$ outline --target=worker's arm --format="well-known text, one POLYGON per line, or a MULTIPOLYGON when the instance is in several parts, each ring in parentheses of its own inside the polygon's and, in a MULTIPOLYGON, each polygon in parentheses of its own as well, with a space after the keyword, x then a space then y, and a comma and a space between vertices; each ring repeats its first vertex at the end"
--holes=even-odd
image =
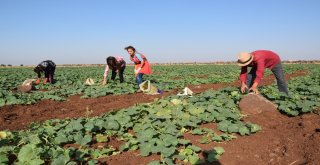
POLYGON ((105 85, 107 82, 107 77, 109 69, 109 67, 107 64, 104 72, 104 76, 103 80, 102 85, 105 85))
POLYGON ((38 70, 37 75, 38 79, 41 78, 41 72, 39 71, 38 70))
POLYGON ((257 64, 256 77, 253 84, 250 88, 249 91, 253 91, 255 94, 259 94, 259 92, 257 88, 264 74, 265 64, 263 59, 259 60, 258 59, 257 64))
POLYGON ((246 83, 247 75, 247 66, 245 66, 241 67, 240 79, 241 81, 241 92, 244 93, 245 93, 245 92, 248 88, 246 83))
POLYGON ((144 55, 138 54, 136 54, 137 58, 141 61, 140 67, 135 70, 135 74, 137 75, 144 66, 145 65, 146 57, 145 59, 144 55))

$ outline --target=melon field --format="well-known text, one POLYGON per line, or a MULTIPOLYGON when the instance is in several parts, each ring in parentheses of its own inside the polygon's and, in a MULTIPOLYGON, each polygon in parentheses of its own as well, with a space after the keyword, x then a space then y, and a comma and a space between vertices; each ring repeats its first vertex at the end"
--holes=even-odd
MULTIPOLYGON (((132 66, 128 66, 125 71, 125 83, 120 83, 117 76, 115 81, 110 81, 110 72, 107 85, 102 86, 104 67, 57 67, 55 75, 56 83, 35 85, 30 93, 22 93, 17 90, 17 86, 21 85, 24 80, 37 77, 31 68, 26 67, 8 68, 4 67, 0 69, 0 164, 34 165, 47 164, 57 165, 108 164, 123 164, 127 165, 146 164, 150 165, 169 164, 288 164, 292 165, 303 164, 320 164, 320 67, 316 64, 284 64, 284 70, 289 89, 289 95, 285 95, 278 92, 275 79, 270 70, 266 70, 259 88, 261 95, 277 105, 276 109, 272 107, 267 111, 253 115, 244 115, 239 108, 239 103, 244 94, 240 93, 239 86, 239 79, 240 67, 233 65, 206 65, 160 65, 152 66, 153 74, 144 76, 144 80, 150 80, 152 84, 164 93, 157 95, 148 95, 141 93, 135 93, 138 89, 135 80, 132 66), (185 87, 189 87, 194 93, 192 97, 176 95, 185 87), (96 84, 90 86, 83 84, 87 78, 92 78, 96 84)), ((256 106, 253 101, 250 106, 256 106)))

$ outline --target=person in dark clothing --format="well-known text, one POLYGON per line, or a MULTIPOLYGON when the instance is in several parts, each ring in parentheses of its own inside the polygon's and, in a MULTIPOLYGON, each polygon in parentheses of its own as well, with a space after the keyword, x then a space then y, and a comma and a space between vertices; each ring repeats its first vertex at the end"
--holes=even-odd
POLYGON ((45 77, 44 82, 45 85, 47 82, 52 83, 54 83, 54 74, 56 66, 54 62, 50 60, 45 60, 47 61, 43 61, 34 68, 34 72, 36 72, 38 77, 35 84, 39 84, 41 80, 40 81, 41 76, 41 72, 44 72, 45 77))
POLYGON ((111 80, 115 80, 115 79, 117 72, 119 73, 120 83, 122 83, 124 82, 124 78, 123 75, 126 65, 126 63, 122 57, 117 57, 109 56, 106 60, 107 64, 104 73, 104 77, 102 85, 103 84, 104 86, 107 82, 107 76, 110 69, 112 70, 111 80))

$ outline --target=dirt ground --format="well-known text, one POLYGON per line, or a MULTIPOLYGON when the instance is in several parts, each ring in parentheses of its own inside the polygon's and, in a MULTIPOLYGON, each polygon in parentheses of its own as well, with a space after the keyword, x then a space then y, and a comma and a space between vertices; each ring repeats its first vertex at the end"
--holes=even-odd
MULTIPOLYGON (((229 142, 221 143, 199 144, 200 136, 185 134, 185 138, 191 140, 192 143, 200 147, 204 150, 209 150, 216 146, 222 146, 226 151, 218 162, 212 164, 224 164, 228 165, 239 164, 286 164, 290 165, 305 164, 320 164, 320 117, 319 113, 312 113, 306 114, 296 117, 287 117, 275 109, 273 110, 264 112, 260 114, 248 116, 245 120, 262 125, 262 131, 250 136, 241 136, 229 142)), ((21 105, 7 106, 1 107, 0 112, 0 130, 7 129, 12 130, 23 129, 32 122, 40 122, 48 119, 57 118, 61 119, 66 118, 80 117, 85 115, 87 108, 93 111, 90 116, 100 115, 106 112, 128 107, 141 103, 151 102, 155 99, 178 93, 176 89, 162 95, 152 96, 145 95, 138 93, 130 95, 112 96, 108 96, 91 99, 80 99, 79 96, 71 96, 68 101, 62 102, 57 102, 49 100, 45 100, 35 104, 25 106, 21 105)), ((99 160, 104 164, 118 164, 129 165, 146 164, 151 161, 160 159, 160 155, 152 155, 148 157, 141 157, 137 151, 130 151, 99 160)), ((202 92, 209 89, 218 89, 230 86, 239 86, 239 82, 215 84, 208 84, 196 86, 188 86, 195 92, 202 92)), ((274 77, 272 75, 264 77, 261 85, 268 85, 274 82, 274 77)), ((285 76, 287 80, 293 77, 302 76, 307 73, 299 71, 285 76)), ((215 124, 204 124, 202 127, 212 128, 217 132, 215 124)), ((117 148, 121 143, 114 140, 110 142, 117 148)))
MULTIPOLYGON (((49 100, 44 100, 32 105, 14 105, 4 106, 0 108, 0 130, 6 130, 4 129, 14 130, 23 129, 31 123, 44 121, 48 119, 54 119, 75 118, 82 117, 86 115, 88 110, 93 112, 89 116, 97 116, 113 110, 118 110, 123 108, 127 108, 136 104, 152 102, 155 99, 164 97, 178 93, 176 89, 161 95, 145 95, 141 93, 137 93, 126 95, 117 95, 115 96, 111 95, 103 97, 88 99, 81 99, 80 96, 72 96, 68 98, 68 101, 60 102, 49 100)), ((190 85, 189 88, 196 93, 202 92, 209 89, 219 89, 230 86, 239 86, 240 83, 238 81, 230 83, 205 84, 194 86, 190 85)), ((265 85, 272 84, 275 80, 273 74, 265 77, 262 81, 261 85, 265 85)), ((301 76, 307 74, 303 71, 298 71, 294 73, 286 75, 287 80, 293 77, 301 76)))
MULTIPOLYGON (((276 110, 274 110, 255 115, 250 116, 244 120, 259 124, 262 128, 262 131, 250 136, 237 136, 237 138, 229 142, 204 144, 200 144, 201 136, 196 135, 186 134, 184 138, 191 140, 192 143, 200 147, 204 150, 211 150, 213 147, 220 146, 224 148, 225 152, 217 164, 233 165, 240 164, 252 165, 263 164, 283 164, 290 165, 313 164, 320 164, 320 116, 314 113, 306 114, 296 117, 288 117, 280 113, 276 110)), ((216 128, 216 124, 204 124, 202 127, 210 128, 215 130, 215 132, 219 132, 216 128)))

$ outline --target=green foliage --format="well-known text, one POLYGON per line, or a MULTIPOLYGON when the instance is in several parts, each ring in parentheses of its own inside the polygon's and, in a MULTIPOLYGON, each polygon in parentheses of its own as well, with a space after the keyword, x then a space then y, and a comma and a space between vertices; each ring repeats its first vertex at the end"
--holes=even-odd
POLYGON ((219 160, 220 156, 225 152, 223 148, 221 147, 214 147, 213 150, 207 151, 206 150, 207 158, 208 162, 212 163, 213 162, 219 160))
MULTIPOLYGON (((131 94, 135 92, 138 87, 136 84, 135 79, 132 73, 132 66, 128 66, 124 73, 125 77, 125 82, 120 84, 118 78, 114 81, 109 80, 106 86, 100 85, 103 78, 104 65, 103 67, 58 67, 55 74, 56 84, 41 84, 34 87, 38 90, 31 93, 23 93, 15 92, 15 88, 25 80, 31 78, 36 78, 36 74, 34 73, 32 68, 0 68, 0 106, 18 104, 33 104, 40 100, 50 99, 57 101, 64 101, 68 97, 72 95, 82 95, 81 98, 94 98, 109 95, 131 94), (84 85, 84 83, 87 78, 91 78, 95 81, 95 85, 89 86, 84 85)), ((170 66, 152 66, 155 74, 149 75, 146 79, 150 80, 157 87, 162 90, 167 91, 172 89, 183 88, 186 84, 191 84, 195 85, 208 83, 227 82, 237 79, 237 72, 238 68, 233 66, 201 65, 172 65, 170 66), (208 75, 208 77, 199 78, 197 75, 208 75), (182 78, 181 75, 185 75, 182 78)))
POLYGON ((9 160, 6 154, 5 153, 1 153, 0 151, 0 164, 8 164, 9 160))
MULTIPOLYGON (((139 150, 140 156, 148 156, 152 154, 161 154, 161 163, 172 163, 176 157, 194 164, 201 162, 198 156, 202 149, 190 143, 190 141, 183 138, 183 133, 187 131, 195 135, 200 135, 204 136, 200 143, 207 143, 233 140, 234 136, 227 134, 217 135, 212 130, 205 128, 199 128, 200 124, 212 122, 218 122, 218 129, 225 123, 226 130, 220 130, 230 133, 242 133, 238 127, 239 126, 247 127, 249 132, 243 134, 248 135, 257 131, 255 125, 241 121, 241 115, 236 104, 235 94, 236 88, 229 88, 218 91, 210 90, 190 98, 186 97, 170 96, 166 98, 158 100, 150 104, 144 104, 113 112, 97 117, 59 120, 57 119, 47 121, 41 124, 32 124, 29 130, 13 133, 18 135, 15 141, 3 145, 7 147, 12 145, 16 145, 20 148, 31 145, 36 147, 31 149, 39 149, 39 152, 35 151, 36 155, 35 160, 52 160, 55 164, 64 163, 73 163, 73 160, 80 162, 86 162, 110 155, 116 154, 130 150, 139 150), (96 142, 105 143, 108 141, 108 137, 114 136, 124 141, 120 147, 119 151, 113 150, 112 146, 101 149, 95 149, 90 146, 96 142), (66 144, 72 144, 79 147, 62 149, 66 144), (177 105, 176 102, 171 102, 175 99, 182 101, 177 105), (134 135, 127 133, 130 129, 135 132, 134 135), (217 98, 223 98, 223 100, 217 100, 217 98), (228 108, 222 108, 223 105, 228 108)), ((4 152, 6 156, 11 152, 4 152)))
POLYGON ((39 153, 41 152, 41 148, 38 148, 36 145, 32 144, 28 144, 24 146, 20 149, 20 150, 17 157, 18 157, 18 161, 17 164, 26 165, 40 165, 44 163, 44 161, 40 158, 39 153))
POLYGON ((283 94, 284 93, 279 93, 277 88, 275 85, 271 86, 267 86, 262 88, 261 92, 264 96, 270 100, 274 101, 278 105, 278 109, 285 114, 289 116, 296 116, 305 113, 310 112, 316 108, 320 106, 320 72, 317 66, 310 65, 308 70, 309 74, 307 76, 297 77, 289 81, 288 87, 289 89, 289 95, 283 94))
MULTIPOLYGON (((0 139, 0 163, 7 163, 10 156, 17 155, 16 164, 41 164, 49 162, 51 164, 93 164, 98 163, 98 159, 130 150, 138 150, 141 156, 148 156, 152 154, 161 154, 161 160, 150 162, 150 164, 174 164, 178 160, 195 164, 203 162, 198 154, 203 150, 183 137, 185 133, 203 137, 199 142, 204 144, 226 142, 235 139, 238 135, 247 136, 262 130, 260 126, 256 124, 243 122, 243 117, 238 108, 238 102, 242 98, 238 88, 230 87, 218 91, 210 90, 196 95, 190 98, 186 97, 171 96, 157 100, 153 103, 137 105, 129 108, 107 113, 101 116, 89 118, 69 119, 60 120, 56 119, 46 121, 40 124, 36 123, 32 124, 29 129, 21 131, 7 132, 5 138, 0 139), (124 141, 119 150, 115 150, 112 146, 108 146, 109 136, 124 141), (208 128, 200 128, 200 124, 217 123, 217 129, 223 132, 219 134, 208 128), (93 147, 96 142, 106 144, 103 148, 93 147)), ((40 87, 49 90, 48 92, 35 92, 31 94, 21 94, 10 92, 14 85, 7 83, 1 84, 3 90, 0 90, 0 105, 7 104, 23 104, 27 102, 34 103, 45 96, 57 99, 64 98, 75 93, 82 94, 86 97, 96 97, 111 94, 125 94, 125 90, 118 88, 117 83, 111 83, 104 87, 98 85, 89 87, 82 85, 82 79, 89 75, 100 77, 102 68, 90 68, 84 75, 78 74, 84 68, 65 68, 57 73, 57 83, 53 85, 44 85, 40 87), (70 81, 69 77, 76 77, 70 81), (69 93, 63 89, 70 89, 69 93)), ((319 72, 315 69, 310 71, 312 75, 291 80, 289 86, 291 94, 287 96, 278 93, 273 86, 261 88, 261 93, 278 104, 280 111, 285 112, 290 115, 295 115, 312 111, 313 107, 319 107, 319 72)), ((191 66, 192 69, 201 68, 180 80, 172 82, 170 78, 186 73, 190 69, 185 69, 186 66, 170 66, 160 71, 166 75, 154 80, 157 85, 163 84, 163 89, 170 89, 178 87, 183 87, 196 79, 193 84, 229 81, 234 79, 239 71, 232 66, 219 67, 208 65, 203 66, 191 66), (204 79, 192 78, 193 73, 210 73, 208 78, 204 79), (226 73, 225 75, 211 75, 215 73, 226 73), (209 67, 213 67, 217 71, 212 71, 209 67), (178 71, 169 74, 170 70, 178 71), (208 71, 201 70, 208 69, 208 71)), ((224 151, 222 147, 216 147, 207 152, 207 161, 212 162, 218 160, 224 151)), ((1 77, 0 82, 5 82, 9 79, 17 81, 22 80, 9 75, 8 77, 1 77)), ((124 85, 126 90, 134 89, 135 83, 128 82, 124 85)), ((0 70, 0 74, 4 74, 3 70, 0 70)), ((150 78, 157 78, 153 74, 150 78)))

